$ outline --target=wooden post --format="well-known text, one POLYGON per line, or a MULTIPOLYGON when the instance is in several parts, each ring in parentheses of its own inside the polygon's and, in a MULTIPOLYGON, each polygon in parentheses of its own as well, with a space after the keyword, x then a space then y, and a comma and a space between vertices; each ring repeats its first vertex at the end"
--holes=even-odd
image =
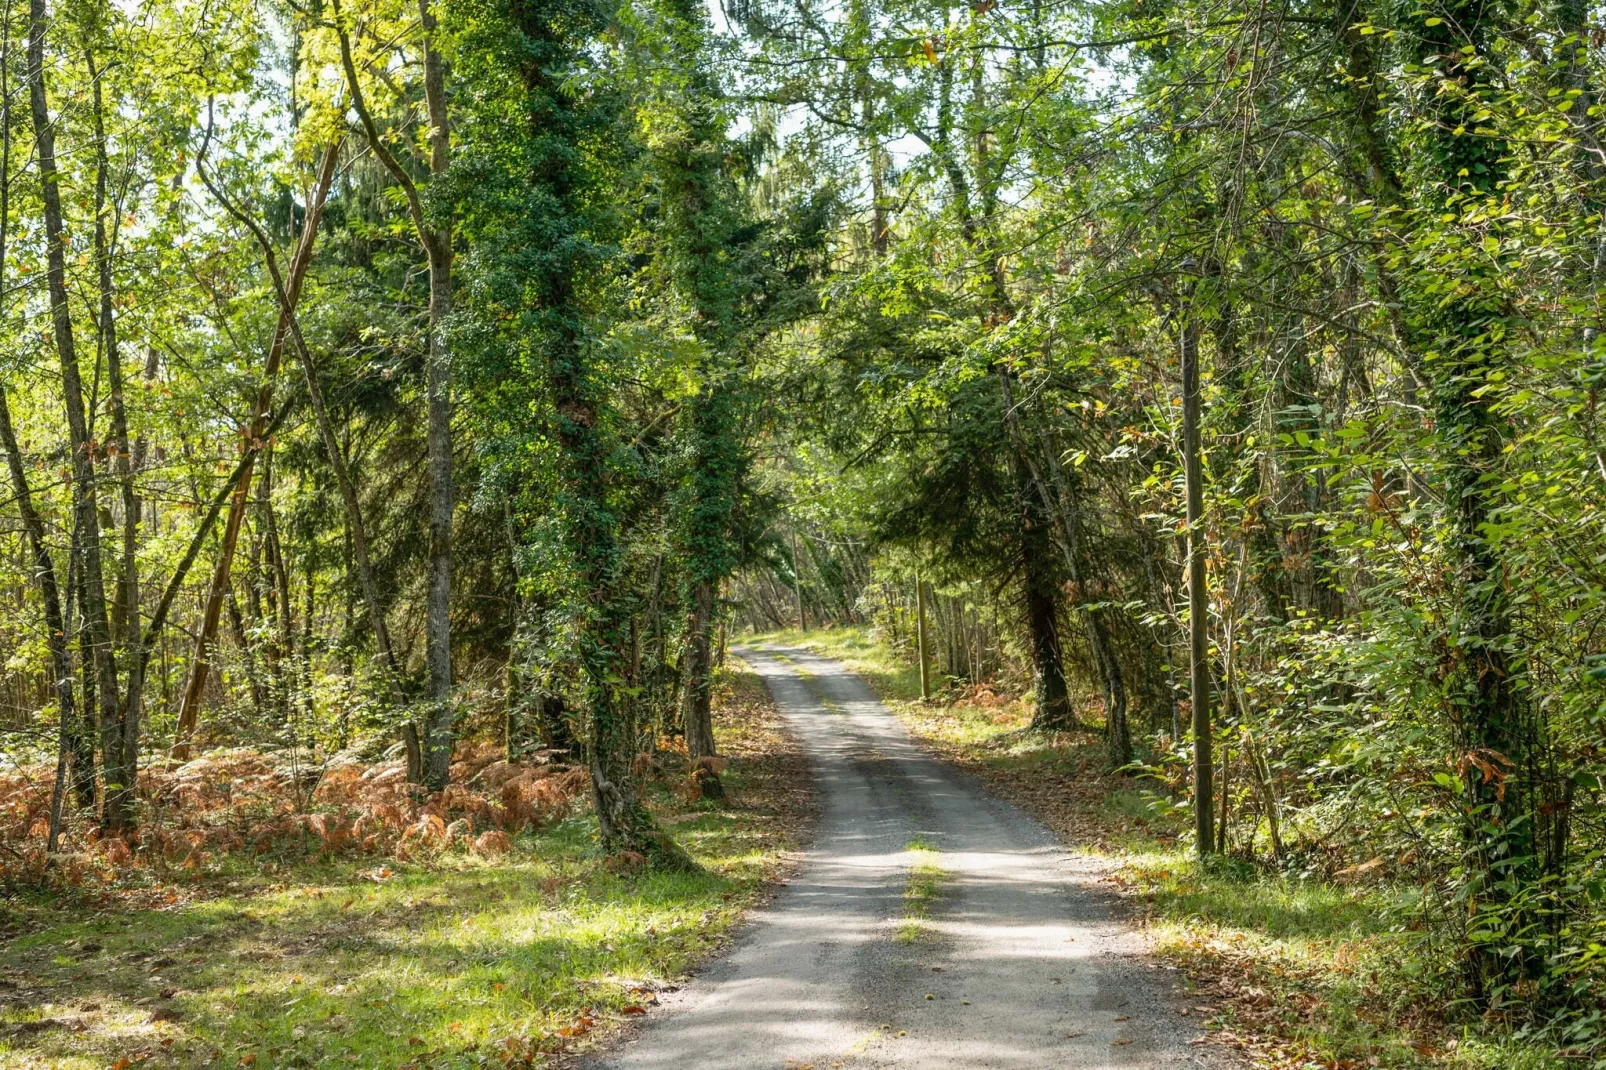
POLYGON ((926 590, 925 583, 917 572, 915 577, 917 610, 916 630, 919 665, 920 690, 922 700, 930 700, 928 636, 926 612, 926 590))
POLYGON ((1181 367, 1183 414, 1183 456, 1186 487, 1187 557, 1190 657, 1190 699, 1194 740, 1194 803, 1197 849, 1202 860, 1214 851, 1212 738, 1208 654, 1208 614, 1202 509, 1202 476, 1200 432, 1200 397, 1197 330, 1189 309, 1185 309, 1181 329, 1181 367))

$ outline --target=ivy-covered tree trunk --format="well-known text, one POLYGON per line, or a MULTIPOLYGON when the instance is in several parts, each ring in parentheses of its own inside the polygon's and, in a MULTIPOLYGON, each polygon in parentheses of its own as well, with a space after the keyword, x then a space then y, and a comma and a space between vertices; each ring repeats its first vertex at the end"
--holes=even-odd
POLYGON ((1019 544, 1025 622, 1033 665, 1035 706, 1032 728, 1053 731, 1073 729, 1077 723, 1064 673, 1059 633, 1057 573, 1050 522, 1044 511, 1041 493, 1024 465, 1017 464, 1017 477, 1021 518, 1019 544))
POLYGON ((686 612, 681 714, 688 752, 693 758, 715 755, 711 710, 714 632, 718 626, 718 590, 735 566, 731 527, 745 459, 738 441, 733 384, 741 358, 735 353, 733 265, 728 240, 735 217, 735 195, 724 176, 726 145, 715 77, 707 67, 707 14, 696 0, 669 0, 664 46, 673 58, 668 117, 655 134, 676 275, 697 313, 695 331, 705 350, 705 382, 685 408, 684 430, 689 443, 688 489, 682 538, 685 555, 682 597, 686 612))
POLYGON ((714 585, 705 579, 693 584, 688 615, 686 649, 684 666, 685 678, 683 712, 683 725, 688 755, 693 758, 714 756, 716 751, 711 712, 713 656, 712 646, 714 593, 714 585))
POLYGON ((550 313, 564 321, 548 337, 548 379, 555 411, 556 434, 562 453, 562 521, 580 592, 587 606, 578 635, 579 659, 584 671, 589 730, 587 757, 594 803, 604 847, 611 852, 634 851, 656 862, 684 866, 689 860, 668 835, 660 830, 639 798, 633 768, 636 749, 635 729, 623 684, 630 651, 631 600, 617 518, 607 499, 613 483, 607 458, 612 448, 599 424, 597 383, 588 366, 570 303, 572 291, 566 278, 556 278, 549 283, 550 313))
POLYGON ((710 757, 716 754, 712 723, 713 636, 718 624, 717 597, 720 585, 735 565, 730 532, 743 455, 737 442, 730 392, 715 385, 703 391, 689 403, 688 429, 692 443, 691 488, 686 527, 686 629, 682 721, 688 753, 693 758, 710 757))
POLYGON ((541 241, 541 252, 525 261, 524 281, 545 377, 559 459, 558 518, 569 559, 579 617, 575 644, 584 677, 588 732, 586 755, 602 845, 610 852, 636 851, 654 864, 681 867, 694 865, 684 851, 658 826, 639 797, 633 769, 637 739, 624 685, 631 643, 632 596, 619 529, 621 520, 609 500, 617 481, 612 468, 615 445, 605 420, 606 383, 591 364, 577 280, 585 274, 591 259, 581 220, 587 189, 579 160, 583 102, 566 83, 578 54, 577 40, 596 16, 579 13, 563 0, 512 0, 511 19, 522 36, 519 72, 525 92, 525 149, 530 163, 524 225, 529 239, 541 241))
POLYGON ((1449 596, 1448 612, 1435 638, 1444 705, 1462 750, 1457 758, 1466 793, 1466 838, 1475 881, 1471 894, 1475 936, 1469 977, 1481 997, 1543 965, 1530 957, 1499 952, 1492 944, 1523 947, 1531 938, 1524 898, 1537 872, 1529 787, 1522 783, 1531 731, 1517 677, 1521 670, 1512 623, 1513 609, 1496 534, 1501 460, 1508 431, 1498 410, 1510 311, 1501 281, 1499 201, 1509 147, 1479 129, 1486 99, 1499 92, 1492 83, 1488 42, 1497 10, 1477 0, 1448 0, 1430 5, 1417 39, 1416 61, 1425 79, 1425 112, 1411 145, 1426 179, 1416 237, 1461 246, 1461 255, 1420 264, 1411 280, 1410 309, 1427 352, 1422 357, 1431 397, 1449 596))

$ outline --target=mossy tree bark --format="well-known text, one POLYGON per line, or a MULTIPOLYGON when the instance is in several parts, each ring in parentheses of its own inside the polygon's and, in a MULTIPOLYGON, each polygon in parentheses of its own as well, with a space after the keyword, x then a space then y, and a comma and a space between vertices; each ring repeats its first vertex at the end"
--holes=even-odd
POLYGON ((686 609, 681 718, 689 755, 695 758, 715 755, 711 713, 714 634, 719 624, 718 591, 737 564, 731 530, 739 488, 746 471, 746 456, 737 438, 736 397, 742 366, 736 327, 737 257, 730 240, 737 220, 736 193, 725 173, 726 141, 715 73, 707 67, 707 17, 702 6, 689 0, 667 0, 663 44, 672 69, 667 117, 654 136, 675 275, 696 312, 695 332, 705 351, 704 382, 684 408, 683 429, 690 448, 681 542, 685 553, 682 601, 686 609))
POLYGON ((634 604, 617 515, 611 501, 618 479, 612 467, 615 448, 606 413, 607 384, 593 364, 585 332, 585 314, 576 282, 592 265, 593 247, 586 238, 583 216, 588 182, 577 147, 586 125, 585 102, 569 90, 567 78, 578 57, 577 40, 598 16, 593 10, 580 11, 561 0, 514 0, 509 11, 520 38, 519 74, 524 91, 525 150, 529 163, 525 226, 541 248, 523 271, 529 321, 544 371, 559 459, 558 518, 572 570, 573 595, 579 612, 577 643, 589 724, 586 755, 602 845, 610 852, 636 851, 654 864, 680 868, 695 864, 664 830, 660 829, 641 800, 633 771, 636 744, 634 720, 625 688, 634 604))
POLYGON ((1524 782, 1534 730, 1522 692, 1509 583, 1494 529, 1499 520, 1501 461, 1508 430, 1498 409, 1512 312, 1503 288, 1499 230, 1509 147, 1480 129, 1480 111, 1501 91, 1494 83, 1490 45, 1499 9, 1478 0, 1443 0, 1429 5, 1415 39, 1416 73, 1424 79, 1423 111, 1405 152, 1413 155, 1424 178, 1416 225, 1420 237, 1464 246, 1465 255, 1421 264, 1403 289, 1415 332, 1426 348, 1422 360, 1434 416, 1433 437, 1449 592, 1448 610, 1433 641, 1439 660, 1443 703, 1458 740, 1466 806, 1465 838, 1476 885, 1471 891, 1476 929, 1491 935, 1472 944, 1469 978, 1482 997, 1543 967, 1536 957, 1503 950, 1528 943, 1532 918, 1522 903, 1538 874, 1531 786, 1524 782))

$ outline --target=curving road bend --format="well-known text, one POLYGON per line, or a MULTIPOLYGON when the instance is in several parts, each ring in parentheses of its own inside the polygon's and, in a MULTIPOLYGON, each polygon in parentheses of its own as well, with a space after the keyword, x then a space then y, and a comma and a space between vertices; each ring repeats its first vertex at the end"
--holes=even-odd
POLYGON ((1178 975, 1147 964, 1140 937, 1118 923, 1094 887, 1097 867, 1059 847, 1048 832, 1022 812, 988 795, 976 781, 924 753, 862 682, 833 661, 790 648, 737 651, 762 676, 810 757, 825 804, 815 842, 792 881, 771 904, 756 913, 731 950, 675 996, 621 1048, 587 1063, 596 1070, 763 1070, 892 1067, 1113 1070, 1221 1066, 1220 1056, 1189 1045, 1199 1021, 1177 1014, 1182 1004, 1168 983, 1178 975), (938 893, 921 921, 906 919, 905 888, 916 861, 939 868, 938 893))

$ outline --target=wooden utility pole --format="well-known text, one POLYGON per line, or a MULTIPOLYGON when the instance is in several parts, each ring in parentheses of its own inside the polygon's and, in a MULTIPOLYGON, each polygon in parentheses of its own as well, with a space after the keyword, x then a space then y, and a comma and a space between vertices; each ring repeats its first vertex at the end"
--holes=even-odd
POLYGON ((920 690, 922 700, 929 700, 931 696, 929 677, 928 639, 926 611, 926 586, 917 572, 915 579, 916 588, 917 616, 916 626, 919 667, 920 690))
POLYGON ((1181 367, 1183 414, 1183 456, 1186 487, 1186 545, 1190 654, 1190 700, 1194 738, 1194 804, 1197 850, 1201 859, 1213 853, 1213 766, 1208 655, 1208 607, 1205 566, 1200 429, 1200 394, 1198 356, 1198 333, 1189 309, 1185 309, 1181 327, 1181 367))

